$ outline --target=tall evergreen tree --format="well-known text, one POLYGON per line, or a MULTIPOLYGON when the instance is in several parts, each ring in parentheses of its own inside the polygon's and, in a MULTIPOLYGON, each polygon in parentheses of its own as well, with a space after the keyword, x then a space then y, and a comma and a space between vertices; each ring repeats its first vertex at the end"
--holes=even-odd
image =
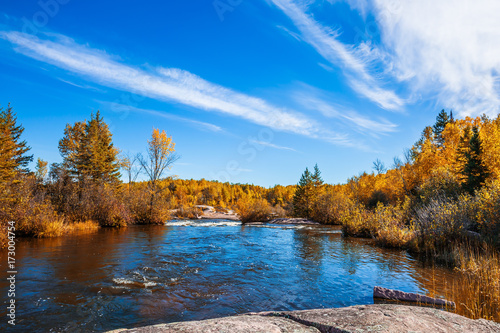
POLYGON ((467 125, 464 129, 462 134, 459 140, 457 152, 457 171, 459 171, 459 177, 462 182, 466 182, 465 181, 467 177, 464 174, 464 167, 467 162, 467 154, 469 154, 470 148, 470 142, 472 135, 472 131, 471 127, 467 125))
POLYGON ((451 122, 451 119, 447 112, 443 109, 438 115, 436 118, 436 122, 434 126, 433 125, 433 130, 437 144, 439 147, 443 147, 444 143, 444 139, 442 135, 442 133, 445 128, 447 124, 451 122))
POLYGON ((322 186, 324 182, 322 178, 321 177, 321 173, 319 169, 317 164, 315 164, 314 169, 314 173, 312 174, 312 178, 313 184, 316 189, 318 189, 322 186))
POLYGON ((297 186, 295 194, 293 200, 294 214, 299 217, 303 217, 308 218, 312 216, 313 212, 314 203, 316 202, 322 187, 323 183, 321 176, 321 173, 316 163, 313 174, 307 168, 302 175, 300 180, 297 186))
POLYGON ((77 122, 72 126, 68 124, 65 129, 64 136, 59 142, 59 150, 63 158, 63 168, 75 179, 80 181, 89 180, 100 182, 111 183, 119 181, 120 173, 119 171, 120 167, 118 155, 118 149, 115 148, 112 142, 112 136, 107 125, 98 111, 95 115, 92 113, 90 121, 77 122))
POLYGON ((66 172, 73 178, 81 181, 83 177, 83 171, 80 166, 83 160, 82 154, 83 150, 81 146, 85 135, 86 120, 82 122, 76 122, 73 126, 67 123, 64 133, 64 137, 59 142, 59 149, 60 153, 63 158, 63 164, 58 166, 60 170, 64 170, 66 172))
POLYGON ((469 140, 469 149, 465 150, 465 164, 462 173, 465 179, 463 186, 464 190, 472 194, 473 194, 475 190, 481 187, 484 183, 489 174, 482 160, 482 146, 478 129, 475 125, 472 129, 471 136, 469 140))
POLYGON ((307 167, 301 177, 297 186, 295 194, 293 198, 293 202, 294 214, 295 216, 308 217, 311 215, 311 209, 312 205, 309 204, 309 193, 311 192, 312 184, 312 175, 307 167))
POLYGON ((17 118, 15 113, 9 103, 7 109, 0 108, 0 181, 6 181, 13 178, 17 172, 28 172, 27 166, 33 159, 33 155, 25 155, 30 149, 25 140, 20 140, 24 130, 21 124, 17 125, 17 118))
POLYGON ((80 167, 85 175, 93 181, 101 181, 109 183, 119 181, 120 176, 120 165, 118 157, 119 152, 114 146, 112 142, 112 135, 109 130, 108 126, 100 115, 99 110, 95 115, 91 114, 91 119, 87 123, 85 127, 85 135, 83 138, 81 146, 82 150, 81 154, 80 167))

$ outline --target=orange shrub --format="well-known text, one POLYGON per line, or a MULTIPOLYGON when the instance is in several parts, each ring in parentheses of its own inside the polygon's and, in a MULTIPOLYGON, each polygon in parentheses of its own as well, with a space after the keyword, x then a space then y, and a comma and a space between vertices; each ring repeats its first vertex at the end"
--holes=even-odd
POLYGON ((340 193, 334 192, 327 192, 320 196, 318 200, 315 203, 313 208, 312 219, 317 222, 325 224, 342 224, 342 216, 354 206, 354 202, 345 195, 340 193))
POLYGON ((238 201, 236 207, 236 211, 239 215, 242 223, 262 221, 268 221, 271 215, 271 207, 267 200, 259 198, 259 199, 242 200, 238 201))

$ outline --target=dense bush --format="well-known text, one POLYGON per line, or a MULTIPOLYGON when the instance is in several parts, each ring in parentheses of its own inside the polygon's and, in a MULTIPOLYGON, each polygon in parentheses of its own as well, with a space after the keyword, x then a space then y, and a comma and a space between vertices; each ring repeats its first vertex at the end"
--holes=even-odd
POLYGON ((408 248, 414 243, 415 237, 414 224, 409 221, 409 211, 410 201, 408 198, 403 204, 391 205, 386 206, 379 204, 376 208, 372 219, 377 227, 375 234, 375 239, 378 244, 385 247, 398 248, 408 248))
POLYGON ((129 208, 132 219, 132 223, 141 224, 162 224, 171 218, 169 201, 163 196, 161 192, 153 196, 150 189, 146 186, 131 187, 126 193, 123 199, 129 208))
POLYGON ((176 209, 174 215, 178 218, 192 219, 196 219, 203 214, 202 210, 200 208, 194 207, 190 207, 180 206, 180 207, 176 209))
POLYGON ((385 205, 389 204, 389 199, 386 193, 380 190, 375 190, 371 195, 369 199, 367 204, 368 208, 372 209, 376 208, 379 204, 385 205))
POLYGON ((55 211, 52 205, 38 189, 34 177, 25 177, 22 179, 17 179, 8 185, 3 187, 0 211, 1 220, 4 225, 9 221, 14 221, 17 235, 21 236, 48 237, 61 235, 64 229, 63 220, 55 211))
POLYGON ((288 211, 280 205, 278 204, 271 208, 271 217, 274 218, 283 218, 289 215, 288 211))
POLYGON ((98 222, 101 226, 112 227, 121 227, 125 226, 133 221, 132 216, 128 207, 117 195, 118 189, 107 185, 99 185, 95 184, 90 188, 91 194, 89 197, 89 205, 87 208, 91 212, 90 219, 98 222))
POLYGON ((334 224, 338 225, 342 224, 342 218, 346 212, 348 212, 354 205, 351 199, 344 195, 336 192, 329 192, 322 194, 319 198, 314 204, 313 213, 311 217, 315 221, 325 224, 334 224))
POLYGON ((359 203, 355 203, 346 210, 340 213, 342 225, 342 231, 344 236, 364 237, 371 238, 376 234, 378 227, 377 221, 373 218, 375 213, 366 209, 363 205, 359 203))
POLYGON ((444 197, 440 197, 433 199, 427 204, 417 208, 416 207, 413 219, 415 227, 417 239, 415 250, 419 252, 430 252, 449 251, 451 247, 459 243, 467 241, 473 233, 471 231, 477 228, 477 216, 482 214, 481 207, 478 211, 477 198, 464 194, 455 200, 444 197))
POLYGON ((267 200, 259 198, 260 199, 252 199, 238 202, 236 206, 236 211, 239 215, 242 222, 243 223, 261 221, 266 221, 270 219, 272 213, 271 206, 267 200))
POLYGON ((123 226, 133 221, 129 209, 125 203, 119 198, 119 187, 107 184, 101 184, 90 181, 75 182, 65 175, 62 175, 53 182, 46 185, 51 200, 58 213, 66 217, 67 220, 75 222, 95 221, 102 226, 112 226, 116 227, 123 226))
MULTIPOLYGON (((1 187, 2 196, 5 200, 0 201, 0 217, 1 223, 4 227, 8 221, 14 221, 16 229, 16 236, 45 237, 56 237, 75 230, 96 230, 97 224, 90 221, 85 221, 77 222, 70 220, 57 211, 46 192, 46 186, 40 183, 32 176, 25 176, 6 186, 1 187)), ((5 244, 5 239, 1 239, 1 244, 5 244)))
POLYGON ((439 168, 433 171, 430 177, 423 182, 415 191, 415 199, 423 204, 429 204, 433 200, 440 198, 446 198, 454 200, 457 200, 462 192, 460 183, 458 177, 447 170, 443 168, 439 168))
POLYGON ((499 249, 500 249, 500 182, 492 182, 487 186, 476 192, 474 212, 474 222, 482 236, 499 249))

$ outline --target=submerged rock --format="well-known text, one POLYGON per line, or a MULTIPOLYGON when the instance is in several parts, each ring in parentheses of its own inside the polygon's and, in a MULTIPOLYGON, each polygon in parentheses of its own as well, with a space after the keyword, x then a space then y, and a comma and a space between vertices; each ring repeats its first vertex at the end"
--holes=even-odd
POLYGON ((165 333, 188 332, 229 332, 233 333, 254 332, 312 333, 381 332, 393 333, 414 332, 427 333, 431 332, 454 333, 489 333, 500 332, 500 324, 482 319, 474 320, 438 309, 399 305, 381 305, 373 304, 340 308, 282 312, 269 312, 253 313, 229 317, 199 321, 164 324, 131 329, 125 329, 110 331, 114 333, 165 333))

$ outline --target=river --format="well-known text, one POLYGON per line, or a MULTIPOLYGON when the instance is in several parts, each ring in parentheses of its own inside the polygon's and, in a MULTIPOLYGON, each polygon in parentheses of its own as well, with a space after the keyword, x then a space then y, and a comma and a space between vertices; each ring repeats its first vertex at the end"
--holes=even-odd
MULTIPOLYGON (((375 285, 411 292, 419 292, 438 296, 454 278, 454 273, 446 268, 426 267, 403 251, 382 249, 371 245, 369 240, 343 238, 338 227, 324 226, 285 226, 281 225, 243 226, 238 222, 214 221, 173 221, 164 226, 132 226, 121 229, 101 229, 97 232, 50 239, 18 239, 16 253, 17 274, 16 289, 16 327, 7 324, 6 309, 8 283, 4 278, 0 283, 2 305, 0 331, 13 332, 91 332, 177 321, 196 320, 265 310, 293 310, 335 307, 373 303, 372 290, 375 285)), ((6 252, 0 253, 0 269, 6 273, 6 252)))

